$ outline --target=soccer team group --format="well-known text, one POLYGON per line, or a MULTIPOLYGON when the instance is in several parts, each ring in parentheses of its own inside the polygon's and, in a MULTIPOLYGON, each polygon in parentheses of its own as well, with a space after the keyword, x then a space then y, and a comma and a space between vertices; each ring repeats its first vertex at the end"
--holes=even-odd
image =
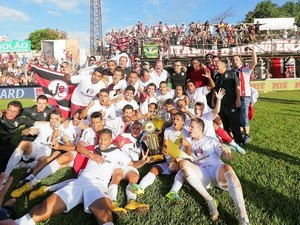
POLYGON ((112 213, 123 215, 130 211, 143 215, 149 211, 149 205, 137 201, 137 195, 143 194, 159 175, 175 175, 173 184, 166 196, 172 203, 179 203, 184 200, 177 194, 185 182, 192 186, 204 199, 207 204, 210 220, 215 221, 219 219, 218 202, 206 189, 217 187, 229 192, 238 210, 240 224, 249 224, 241 184, 232 167, 224 163, 221 158, 231 159, 233 150, 245 155, 242 145, 250 142, 248 113, 249 105, 255 99, 250 87, 250 78, 257 61, 254 49, 249 47, 253 60, 249 65, 243 66, 240 56, 233 56, 230 70, 224 61, 216 56, 208 56, 206 66, 197 59, 192 59, 190 68, 186 69, 180 61, 175 61, 173 68, 164 69, 162 61, 158 60, 153 69, 149 69, 149 63, 144 63, 143 67, 133 70, 126 69, 127 57, 122 55, 117 62, 109 59, 106 70, 93 64, 78 75, 73 75, 71 66, 65 61, 60 66, 64 81, 77 84, 71 98, 71 118, 63 118, 60 111, 49 106, 47 95, 39 95, 34 106, 23 108, 20 101, 10 101, 6 109, 1 111, 0 136, 0 169, 5 172, 1 174, 1 188, 5 189, 11 182, 10 174, 16 168, 29 168, 27 173, 10 196, 18 198, 29 192, 29 201, 50 192, 54 192, 41 203, 32 208, 27 214, 11 223, 28 225, 35 224, 63 212, 67 212, 82 202, 85 212, 93 214, 99 224, 113 224, 112 213), (39 186, 42 180, 64 167, 72 167, 77 175, 77 179, 72 179, 48 186, 39 186), (118 186, 123 179, 128 182, 126 189, 127 203, 123 208, 117 204, 118 186), (21 140, 16 147, 13 139, 20 125, 26 125, 22 132, 21 140), (153 164, 149 172, 140 179, 138 169, 149 163, 153 164), (174 155, 174 149, 177 149, 180 154, 174 155))

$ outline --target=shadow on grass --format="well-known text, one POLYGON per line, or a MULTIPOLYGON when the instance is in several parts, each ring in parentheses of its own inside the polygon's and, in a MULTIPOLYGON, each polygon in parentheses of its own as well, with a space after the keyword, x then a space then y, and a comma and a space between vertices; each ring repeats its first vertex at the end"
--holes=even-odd
POLYGON ((283 104, 300 104, 300 100, 289 100, 285 99, 271 98, 259 97, 259 101, 266 102, 278 103, 283 104))
MULTIPOLYGON (((281 218, 281 221, 285 221, 284 225, 285 224, 299 224, 300 214, 300 200, 296 196, 295 192, 295 198, 292 197, 290 198, 268 187, 260 185, 254 182, 244 179, 240 176, 240 180, 243 186, 243 190, 246 201, 251 201, 258 208, 264 213, 267 213, 270 217, 274 217, 281 218)), ((251 212, 248 213, 251 215, 251 212)))
POLYGON ((275 159, 280 159, 285 161, 291 164, 298 165, 300 165, 300 159, 297 157, 284 153, 269 149, 262 148, 255 146, 251 144, 247 144, 247 149, 248 149, 259 154, 262 154, 271 157, 275 159))

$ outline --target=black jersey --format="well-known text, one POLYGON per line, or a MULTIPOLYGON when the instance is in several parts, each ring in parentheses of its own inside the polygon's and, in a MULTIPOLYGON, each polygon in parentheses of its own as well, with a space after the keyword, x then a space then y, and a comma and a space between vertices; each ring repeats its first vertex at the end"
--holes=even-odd
POLYGON ((25 116, 28 119, 34 122, 37 121, 49 121, 50 119, 50 114, 52 111, 52 109, 48 107, 47 106, 43 112, 38 112, 37 110, 37 106, 35 105, 31 107, 29 107, 23 108, 23 110, 21 114, 21 116, 25 116))
POLYGON ((18 129, 21 125, 30 126, 34 125, 34 121, 28 120, 27 118, 19 116, 14 120, 6 120, 5 111, 0 119, 0 148, 2 148, 4 149, 6 145, 11 144, 10 142, 15 135, 17 135, 16 133, 18 129))

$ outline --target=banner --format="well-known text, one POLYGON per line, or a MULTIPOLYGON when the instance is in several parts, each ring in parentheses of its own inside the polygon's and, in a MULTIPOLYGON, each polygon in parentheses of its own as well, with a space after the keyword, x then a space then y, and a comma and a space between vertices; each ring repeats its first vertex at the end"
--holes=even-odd
POLYGON ((4 42, 0 42, 0 53, 15 52, 30 52, 31 50, 31 45, 29 40, 25 40, 27 41, 18 41, 4 42))
POLYGON ((157 45, 143 45, 143 51, 146 58, 158 58, 158 54, 159 54, 158 52, 159 46, 157 45))
POLYGON ((71 98, 72 94, 76 86, 65 81, 62 73, 40 67, 41 66, 32 65, 32 68, 35 73, 35 76, 38 82, 41 86, 44 92, 44 93, 48 98, 48 100, 49 104, 54 105, 61 111, 62 115, 62 116, 66 118, 71 116, 71 108, 70 110, 71 98))

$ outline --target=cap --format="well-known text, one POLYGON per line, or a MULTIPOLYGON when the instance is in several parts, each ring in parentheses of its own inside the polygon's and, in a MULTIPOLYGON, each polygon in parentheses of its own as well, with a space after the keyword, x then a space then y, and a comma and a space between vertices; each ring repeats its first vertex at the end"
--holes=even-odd
POLYGON ((150 63, 146 61, 142 63, 144 64, 142 65, 150 65, 150 63))
POLYGON ((136 56, 135 61, 140 61, 140 59, 141 58, 137 57, 136 56))

